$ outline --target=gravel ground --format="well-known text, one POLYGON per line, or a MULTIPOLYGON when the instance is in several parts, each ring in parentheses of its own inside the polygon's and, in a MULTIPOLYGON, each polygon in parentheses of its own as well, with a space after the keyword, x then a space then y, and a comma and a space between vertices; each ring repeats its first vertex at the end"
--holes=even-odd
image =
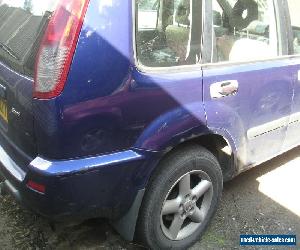
MULTIPOLYGON (((192 249, 239 249, 239 234, 296 234, 299 242, 300 236, 300 201, 299 197, 300 187, 300 147, 291 151, 242 174, 231 181, 225 184, 222 201, 216 215, 207 231, 200 241, 192 249)), ((130 249, 143 249, 135 244, 126 242, 117 235, 106 221, 100 219, 87 221, 79 225, 66 227, 59 226, 54 232, 46 220, 20 207, 13 200, 10 196, 0 197, 0 249, 130 249)))

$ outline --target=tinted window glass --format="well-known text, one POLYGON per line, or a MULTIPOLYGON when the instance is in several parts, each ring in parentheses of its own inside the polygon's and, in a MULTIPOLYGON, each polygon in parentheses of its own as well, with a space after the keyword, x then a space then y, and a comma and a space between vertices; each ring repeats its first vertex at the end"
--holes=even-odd
POLYGON ((57 0, 0 0, 0 61, 4 63, 16 71, 33 77, 33 72, 35 63, 35 59, 44 30, 55 7, 57 0))
POLYGON ((136 37, 137 45, 137 56, 140 63, 146 66, 153 67, 166 67, 184 65, 194 64, 198 62, 200 57, 202 11, 201 12, 202 1, 198 0, 137 0, 137 33, 136 37))
POLYGON ((288 0, 288 4, 290 12, 291 23, 293 31, 293 38, 294 54, 300 54, 300 14, 300 1, 298 0, 288 0))
POLYGON ((218 61, 247 61, 263 59, 273 57, 278 54, 278 47, 276 29, 276 21, 273 3, 273 0, 238 0, 236 1, 230 0, 225 1, 213 0, 213 18, 216 48, 215 53, 217 54, 214 58, 218 61))

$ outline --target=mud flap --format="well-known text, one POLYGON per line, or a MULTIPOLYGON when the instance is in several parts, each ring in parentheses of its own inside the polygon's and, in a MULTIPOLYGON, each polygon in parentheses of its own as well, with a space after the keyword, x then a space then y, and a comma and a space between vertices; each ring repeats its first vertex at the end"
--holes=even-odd
POLYGON ((142 202, 145 191, 145 189, 141 189, 143 190, 139 190, 133 203, 131 207, 125 215, 117 221, 115 221, 111 222, 112 225, 119 234, 126 240, 131 241, 134 239, 135 229, 140 207, 142 202))

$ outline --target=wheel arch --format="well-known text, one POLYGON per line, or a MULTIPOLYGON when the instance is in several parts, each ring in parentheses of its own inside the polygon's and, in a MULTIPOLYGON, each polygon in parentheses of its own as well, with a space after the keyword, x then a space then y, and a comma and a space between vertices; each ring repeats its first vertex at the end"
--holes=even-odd
POLYGON ((160 163, 166 158, 180 150, 184 147, 187 147, 194 144, 199 145, 203 147, 212 153, 217 159, 219 163, 222 170, 223 176, 224 181, 227 181, 231 179, 236 175, 238 171, 236 168, 237 164, 236 155, 236 147, 233 139, 228 132, 221 130, 216 129, 212 129, 210 133, 205 133, 188 139, 184 138, 176 144, 171 147, 166 148, 164 152, 156 165, 152 171, 150 176, 148 182, 156 169, 159 168, 160 163))

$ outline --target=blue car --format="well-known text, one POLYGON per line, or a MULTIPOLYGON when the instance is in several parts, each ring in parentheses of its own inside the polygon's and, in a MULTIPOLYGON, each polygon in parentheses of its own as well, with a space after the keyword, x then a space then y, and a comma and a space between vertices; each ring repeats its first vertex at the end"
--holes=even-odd
POLYGON ((152 249, 185 249, 200 239, 216 210, 221 197, 223 183, 248 169, 272 158, 300 144, 300 0, 56 0, 0 0, 0 152, 1 194, 10 193, 22 204, 52 221, 78 221, 99 217, 107 218, 126 240, 137 240, 152 249))

